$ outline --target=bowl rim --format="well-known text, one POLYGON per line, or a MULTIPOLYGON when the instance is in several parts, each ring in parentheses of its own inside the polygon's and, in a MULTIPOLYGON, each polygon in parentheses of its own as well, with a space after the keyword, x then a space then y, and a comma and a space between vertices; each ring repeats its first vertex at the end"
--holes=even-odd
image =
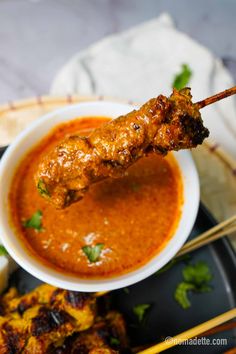
POLYGON ((108 101, 91 101, 71 105, 61 108, 42 116, 33 122, 17 136, 13 143, 7 149, 0 162, 0 229, 2 242, 12 258, 24 269, 31 274, 42 281, 64 289, 89 292, 113 290, 131 285, 144 279, 156 272, 172 259, 185 242, 189 235, 196 219, 200 200, 200 193, 199 180, 197 170, 189 151, 180 151, 174 154, 180 169, 182 175, 184 199, 183 204, 182 213, 175 231, 171 238, 159 253, 145 264, 135 270, 120 276, 102 279, 86 279, 61 273, 43 264, 25 248, 10 225, 8 205, 8 198, 9 188, 5 188, 5 184, 11 185, 11 179, 21 159, 31 148, 41 140, 43 136, 47 135, 52 128, 61 123, 77 118, 106 116, 114 118, 120 115, 128 112, 136 107, 132 105, 108 101), (19 152, 21 147, 27 145, 26 149, 23 154, 19 152), (95 114, 95 112, 108 112, 105 114, 95 114), (84 111, 88 114, 80 113, 84 111), (29 139, 33 142, 29 144, 29 139), (35 140, 32 138, 38 136, 35 140))

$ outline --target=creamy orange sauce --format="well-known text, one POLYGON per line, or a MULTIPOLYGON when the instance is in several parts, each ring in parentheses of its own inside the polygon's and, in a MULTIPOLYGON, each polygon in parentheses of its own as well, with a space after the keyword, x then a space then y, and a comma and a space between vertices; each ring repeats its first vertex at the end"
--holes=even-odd
POLYGON ((59 125, 55 129, 24 157, 16 171, 9 197, 9 206, 10 216, 13 226, 26 248, 44 263, 64 273, 74 274, 79 277, 92 278, 110 277, 120 275, 136 269, 150 260, 165 246, 172 236, 177 226, 181 211, 182 201, 182 184, 181 175, 177 164, 172 154, 165 158, 155 155, 143 158, 129 168, 125 176, 118 179, 107 179, 91 186, 89 191, 82 200, 63 210, 57 210, 38 194, 33 177, 42 156, 67 135, 78 133, 82 135, 88 130, 99 126, 107 120, 107 118, 97 117, 79 119, 59 125), (91 263, 81 248, 87 245, 93 246, 100 242, 104 245, 98 262, 91 263), (23 221, 29 219, 37 210, 41 210, 43 231, 39 232, 31 228, 26 228, 22 225, 23 221))

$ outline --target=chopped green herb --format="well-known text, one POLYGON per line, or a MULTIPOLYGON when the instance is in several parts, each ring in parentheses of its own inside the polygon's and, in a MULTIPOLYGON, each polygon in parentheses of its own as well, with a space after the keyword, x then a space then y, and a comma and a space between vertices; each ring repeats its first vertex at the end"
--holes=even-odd
POLYGON ((191 304, 188 298, 188 291, 193 290, 195 290, 195 285, 190 283, 182 282, 180 283, 179 283, 175 291, 174 298, 175 296, 175 300, 180 304, 180 306, 184 309, 190 308, 191 304))
POLYGON ((37 186, 37 188, 39 192, 41 195, 45 195, 50 197, 50 194, 45 185, 44 181, 41 179, 39 179, 37 186))
POLYGON ((157 275, 161 274, 170 269, 176 264, 182 261, 186 261, 190 259, 191 258, 190 255, 187 254, 176 258, 174 258, 169 262, 162 268, 158 270, 155 274, 157 275))
POLYGON ((190 68, 187 64, 182 64, 181 69, 181 71, 177 74, 176 75, 173 82, 172 87, 173 87, 179 90, 185 87, 189 82, 192 76, 192 72, 190 68))
POLYGON ((32 228, 39 232, 42 231, 43 231, 42 222, 42 212, 39 210, 33 214, 31 218, 23 222, 23 226, 27 228, 32 228))
POLYGON ((4 246, 2 245, 0 245, 0 256, 4 256, 9 254, 8 253, 4 246))
POLYGON ((87 257, 91 263, 93 263, 99 261, 100 255, 102 250, 105 244, 99 243, 94 246, 86 246, 82 247, 82 249, 84 253, 87 257))
POLYGON ((184 281, 181 282, 177 287, 174 295, 175 299, 180 305, 184 309, 190 308, 191 304, 188 298, 188 292, 191 291, 200 293, 208 292, 212 290, 211 286, 209 284, 212 278, 212 275, 209 268, 207 264, 203 262, 198 262, 194 265, 188 265, 184 268, 182 272, 184 281))
POLYGON ((183 270, 183 277, 185 281, 191 283, 195 284, 199 288, 205 285, 212 279, 212 275, 208 266, 205 262, 198 262, 194 265, 187 265, 183 270))
POLYGON ((134 313, 137 317, 139 322, 143 322, 144 319, 146 315, 147 311, 150 307, 152 305, 148 304, 140 304, 135 306, 134 305, 133 310, 134 313))
POLYGON ((129 288, 125 287, 124 289, 123 287, 123 291, 127 294, 131 293, 130 292, 129 288))
POLYGON ((119 339, 115 337, 111 337, 110 340, 110 345, 113 346, 119 346, 120 344, 120 340, 119 339))

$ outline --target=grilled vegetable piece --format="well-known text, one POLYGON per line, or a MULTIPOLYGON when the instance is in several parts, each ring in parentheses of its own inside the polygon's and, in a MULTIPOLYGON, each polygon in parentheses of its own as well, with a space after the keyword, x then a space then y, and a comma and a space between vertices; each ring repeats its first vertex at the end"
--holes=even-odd
POLYGON ((29 294, 19 297, 13 298, 14 291, 12 290, 10 294, 4 296, 0 302, 2 310, 5 315, 0 317, 0 353, 20 353, 21 351, 26 354, 29 353, 45 354, 50 345, 59 341, 65 337, 72 335, 74 332, 83 331, 91 327, 94 321, 96 313, 96 298, 92 295, 84 293, 74 292, 55 288, 49 285, 43 285, 29 294))
POLYGON ((162 95, 149 101, 140 108, 107 123, 95 130, 87 137, 83 137, 75 135, 67 138, 48 154, 43 159, 35 176, 36 184, 48 192, 40 194, 50 201, 58 208, 63 208, 82 198, 91 184, 108 177, 121 177, 129 166, 146 154, 153 152, 164 155, 169 151, 196 147, 210 134, 203 124, 198 106, 191 101, 192 96, 189 87, 179 91, 174 89, 172 95, 168 98, 162 95))

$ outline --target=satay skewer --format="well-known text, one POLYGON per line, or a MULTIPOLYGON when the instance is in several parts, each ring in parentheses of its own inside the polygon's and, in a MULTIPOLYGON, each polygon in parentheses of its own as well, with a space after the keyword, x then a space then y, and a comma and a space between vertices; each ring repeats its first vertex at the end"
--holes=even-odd
POLYGON ((57 209, 62 209, 83 198, 90 185, 109 177, 115 178, 123 176, 128 167, 147 154, 153 152, 163 156, 170 151, 184 149, 191 149, 202 143, 209 135, 209 130, 204 126, 199 110, 204 107, 236 93, 236 86, 195 103, 192 102, 191 88, 185 88, 179 91, 175 89, 169 98, 161 95, 148 101, 140 108, 107 123, 96 129, 88 137, 82 137, 77 135, 66 138, 42 158, 35 176, 35 182, 40 194, 53 204, 57 209))

